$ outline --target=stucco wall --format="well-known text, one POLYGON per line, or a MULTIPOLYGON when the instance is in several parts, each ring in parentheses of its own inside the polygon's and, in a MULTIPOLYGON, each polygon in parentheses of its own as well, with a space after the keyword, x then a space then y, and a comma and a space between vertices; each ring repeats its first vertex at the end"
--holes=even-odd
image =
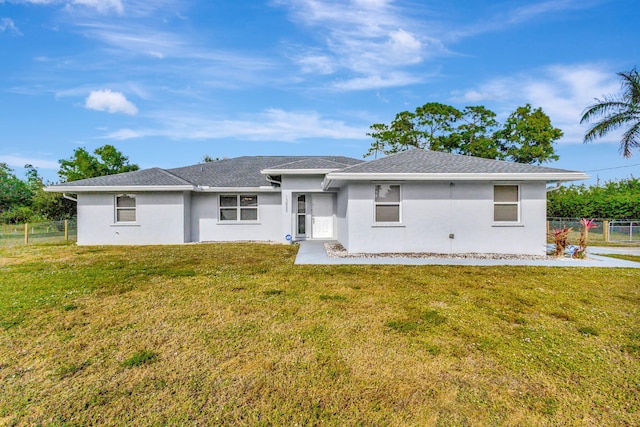
POLYGON ((370 183, 349 184, 349 197, 346 218, 348 233, 346 239, 339 233, 340 242, 351 252, 376 253, 387 252, 477 253, 498 253, 543 255, 545 251, 546 234, 546 200, 545 183, 520 183, 520 203, 521 221, 515 225, 496 224, 493 220, 493 182, 454 182, 412 183, 402 183, 401 225, 374 225, 374 185, 370 183))
POLYGON ((196 242, 211 241, 285 241, 282 232, 281 193, 258 193, 258 222, 233 222, 219 221, 219 193, 193 193, 191 200, 191 240, 196 242))
POLYGON ((336 239, 341 242, 345 248, 348 247, 349 241, 348 225, 349 193, 349 186, 345 186, 337 193, 336 202, 336 239))
POLYGON ((170 192, 166 193, 136 193, 136 221, 132 223, 115 223, 115 195, 104 193, 78 193, 78 244, 82 245, 141 244, 170 244, 185 243, 185 237, 185 198, 189 196, 181 192, 170 192))

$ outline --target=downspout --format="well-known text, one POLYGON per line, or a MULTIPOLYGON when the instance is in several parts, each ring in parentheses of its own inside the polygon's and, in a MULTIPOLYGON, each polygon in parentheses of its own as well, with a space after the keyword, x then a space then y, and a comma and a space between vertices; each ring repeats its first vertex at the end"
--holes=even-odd
POLYGON ((266 181, 276 186, 281 186, 282 182, 276 180, 269 175, 266 175, 266 181))
POLYGON ((561 183, 560 181, 556 181, 555 184, 555 186, 547 188, 546 187, 546 192, 548 193, 559 189, 561 187, 561 183))
POLYGON ((66 194, 68 193, 62 193, 63 198, 70 200, 76 203, 78 202, 77 198, 74 198, 68 195, 66 194))

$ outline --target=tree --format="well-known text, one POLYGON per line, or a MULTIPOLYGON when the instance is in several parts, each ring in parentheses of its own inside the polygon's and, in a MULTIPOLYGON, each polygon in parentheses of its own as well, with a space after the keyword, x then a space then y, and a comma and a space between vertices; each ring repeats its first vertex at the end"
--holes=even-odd
POLYGON ((64 198, 62 194, 58 193, 45 192, 44 187, 50 183, 45 184, 42 177, 38 173, 37 169, 28 163, 25 167, 27 170, 27 185, 31 192, 31 206, 33 214, 40 218, 48 220, 57 220, 68 219, 74 216, 76 212, 76 204, 70 200, 64 198))
POLYGON ((546 161, 559 159, 554 150, 553 143, 562 137, 563 132, 559 129, 552 126, 550 118, 539 108, 533 110, 529 103, 522 107, 518 107, 509 117, 501 130, 496 133, 496 139, 500 142, 505 158, 514 162, 532 164, 540 164, 546 161))
POLYGON ((30 202, 32 194, 28 184, 17 177, 12 169, 5 163, 0 163, 0 222, 20 222, 20 219, 31 214, 30 206, 30 202))
POLYGON ((83 148, 79 148, 75 150, 73 156, 69 159, 58 160, 61 166, 58 174, 63 182, 114 174, 138 170, 138 165, 130 164, 128 157, 125 156, 112 145, 105 145, 94 150, 94 154, 99 157, 92 155, 83 148))
POLYGON ((366 134, 373 137, 374 141, 364 157, 380 154, 390 154, 414 148, 422 148, 492 159, 506 159, 523 163, 540 163, 558 158, 554 152, 553 143, 562 136, 562 131, 552 126, 549 118, 540 108, 534 109, 528 104, 523 107, 518 107, 501 128, 496 119, 496 114, 483 106, 467 106, 461 111, 449 105, 432 102, 417 108, 415 113, 406 111, 399 113, 389 125, 377 123, 370 126, 371 132, 366 134))
POLYGON ((494 137, 495 129, 499 123, 495 120, 496 114, 483 106, 466 106, 459 119, 460 123, 450 137, 451 145, 448 151, 461 154, 491 159, 503 159, 505 154, 500 151, 501 148, 494 137))
POLYGON ((583 142, 592 142, 598 138, 602 137, 612 131, 628 126, 627 130, 623 133, 619 150, 625 158, 631 157, 633 148, 640 147, 640 75, 635 66, 631 71, 616 73, 621 79, 622 93, 616 96, 612 95, 604 96, 602 100, 596 98, 594 104, 587 107, 581 119, 581 123, 589 122, 600 119, 586 131, 583 142))
POLYGON ((439 103, 431 102, 433 103, 427 103, 416 109, 416 115, 417 127, 422 140, 416 147, 440 151, 449 151, 450 141, 448 137, 452 131, 455 122, 463 117, 463 113, 451 106, 439 103))

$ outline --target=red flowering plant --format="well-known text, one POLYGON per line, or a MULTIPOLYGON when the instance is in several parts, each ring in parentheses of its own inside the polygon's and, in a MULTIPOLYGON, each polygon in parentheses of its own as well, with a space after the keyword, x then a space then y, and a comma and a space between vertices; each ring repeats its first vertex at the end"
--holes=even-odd
POLYGON ((590 219, 582 218, 580 222, 582 226, 582 230, 581 230, 579 239, 578 248, 575 253, 575 257, 582 258, 586 257, 586 251, 587 247, 589 230, 595 228, 599 226, 594 219, 590 219))
POLYGON ((559 256, 563 256, 567 245, 568 234, 572 231, 572 227, 565 227, 561 229, 554 229, 553 232, 554 241, 555 245, 554 256, 558 257, 559 256))

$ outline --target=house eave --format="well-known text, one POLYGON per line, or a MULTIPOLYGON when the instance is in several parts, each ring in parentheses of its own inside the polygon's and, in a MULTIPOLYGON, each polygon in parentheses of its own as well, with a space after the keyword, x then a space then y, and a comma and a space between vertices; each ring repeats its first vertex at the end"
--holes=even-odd
POLYGON ((328 169, 265 169, 261 170, 261 174, 266 175, 270 175, 274 176, 279 175, 325 175, 329 173, 339 169, 333 168, 328 169))
POLYGON ((539 173, 342 173, 338 172, 328 174, 326 179, 333 180, 386 180, 421 181, 440 181, 445 180, 470 181, 485 180, 483 181, 502 180, 535 181, 568 181, 589 179, 589 176, 581 172, 561 172, 539 173))
POLYGON ((202 192, 231 193, 229 192, 238 193, 252 193, 277 192, 281 192, 281 189, 278 187, 269 186, 247 187, 218 187, 202 186, 198 186, 193 190, 198 192, 202 192))
POLYGON ((191 191, 195 189, 194 185, 125 185, 103 186, 74 186, 70 185, 60 186, 54 185, 43 188, 45 192, 80 193, 105 192, 160 192, 191 191))
POLYGON ((538 173, 343 173, 338 172, 327 174, 323 183, 322 188, 327 188, 333 183, 341 181, 531 181, 554 182, 562 182, 584 180, 590 178, 587 174, 580 172, 560 172, 538 173))

